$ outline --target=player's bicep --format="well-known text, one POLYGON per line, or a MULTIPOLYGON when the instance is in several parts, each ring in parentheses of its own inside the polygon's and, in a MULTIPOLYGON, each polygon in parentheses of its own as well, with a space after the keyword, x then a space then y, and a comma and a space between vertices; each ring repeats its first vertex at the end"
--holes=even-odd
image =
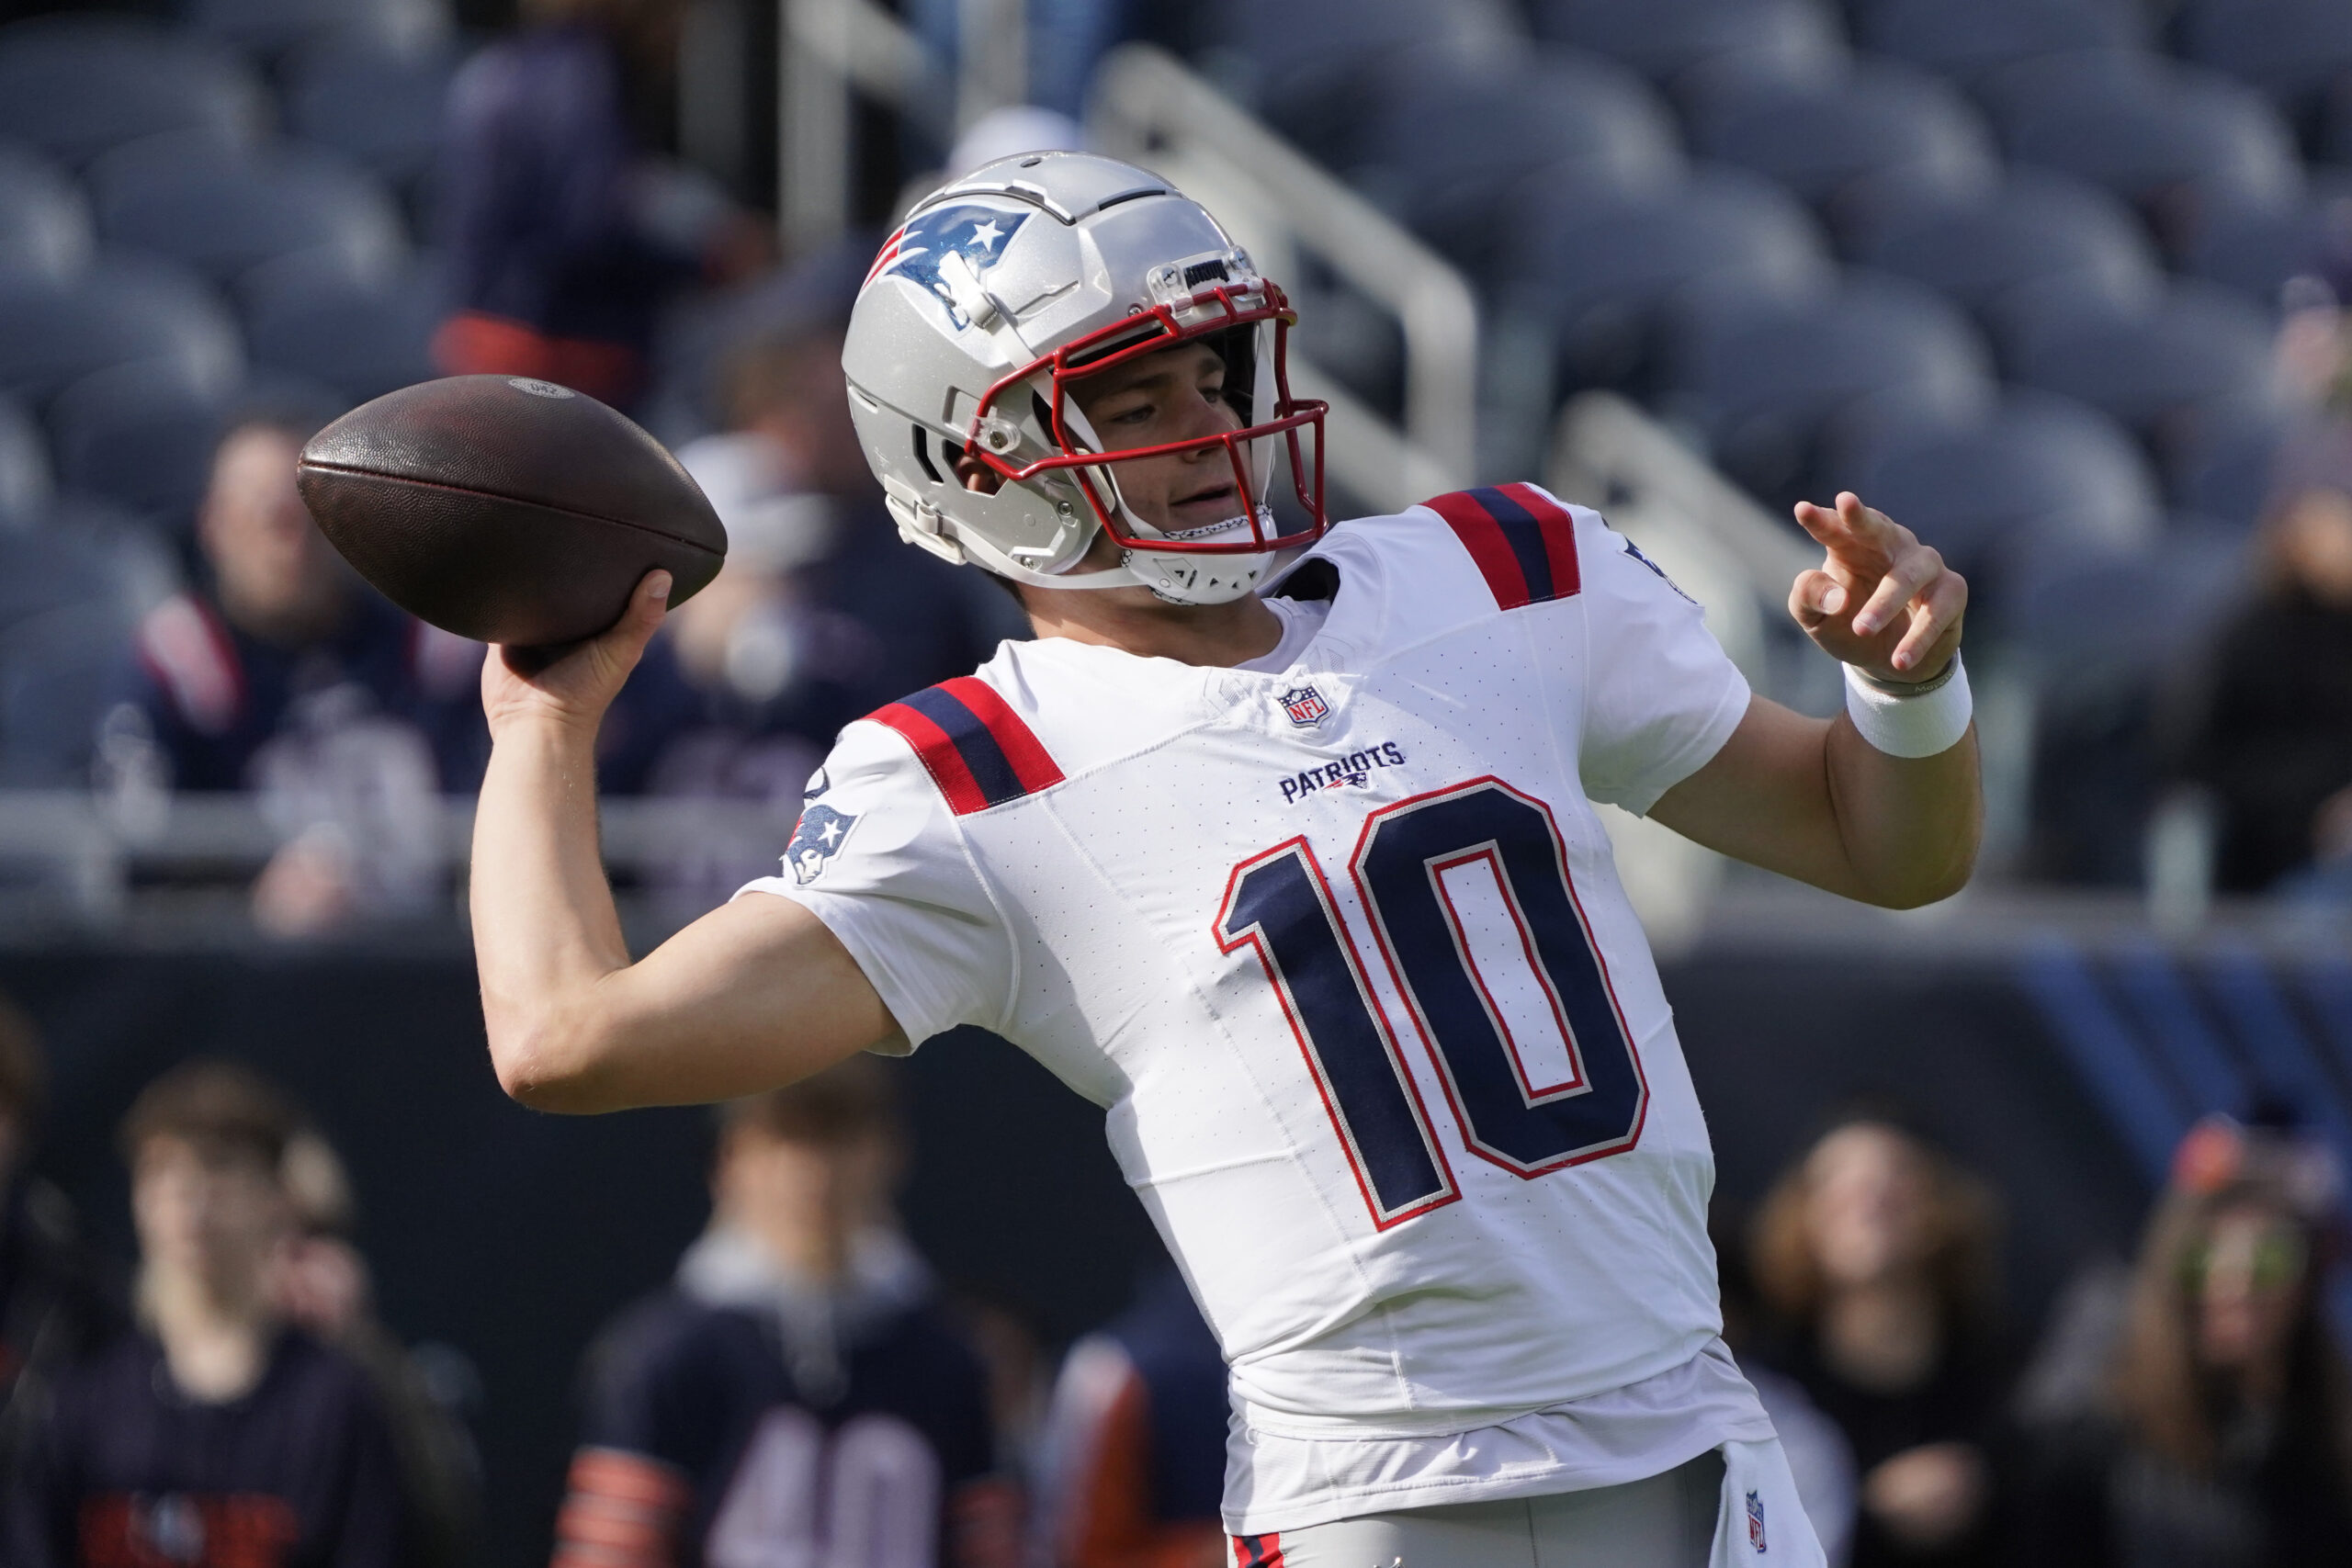
POLYGON ((1720 853, 1850 897, 1859 896, 1859 886, 1840 834, 1829 784, 1826 749, 1829 722, 1802 716, 1761 695, 1752 695, 1738 725, 1710 760, 1661 795, 1647 815, 1720 853))
POLYGON ((592 1089, 596 1098, 631 1105, 700 1103, 753 1093, 797 1080, 869 1047, 896 1040, 899 1027, 876 991, 839 938, 810 910, 789 897, 752 894, 731 901, 686 927, 639 962, 600 981, 599 1023, 614 1043, 592 1089))

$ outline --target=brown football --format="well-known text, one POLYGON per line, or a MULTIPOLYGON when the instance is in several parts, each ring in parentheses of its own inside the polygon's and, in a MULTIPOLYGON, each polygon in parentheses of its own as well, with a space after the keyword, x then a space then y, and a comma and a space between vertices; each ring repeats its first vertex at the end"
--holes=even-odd
POLYGON ((727 550, 724 528, 696 484, 662 445, 629 419, 583 393, 528 378, 475 375, 422 382, 382 396, 347 413, 314 436, 300 454, 298 473, 302 496, 322 530, 356 570, 393 602, 426 622, 469 638, 523 647, 560 645, 594 635, 616 623, 641 576, 658 567, 673 572, 672 605, 684 602, 716 576, 727 550))

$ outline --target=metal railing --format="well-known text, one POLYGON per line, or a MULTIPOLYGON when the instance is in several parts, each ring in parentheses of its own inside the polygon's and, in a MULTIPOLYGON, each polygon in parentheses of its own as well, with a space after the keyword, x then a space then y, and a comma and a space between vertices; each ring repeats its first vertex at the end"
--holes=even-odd
MULTIPOLYGON (((129 815, 85 790, 12 790, 0 793, 0 909, 43 911, 90 925, 113 924, 148 888, 239 892, 296 836, 257 794, 189 793, 161 796, 129 815)), ((758 802, 699 799, 607 798, 598 803, 602 856, 608 872, 626 886, 661 886, 679 869, 721 858, 748 876, 773 872, 791 830, 798 801, 758 802)), ((435 816, 414 838, 423 876, 443 886, 460 886, 469 863, 475 804, 470 797, 444 797, 428 807, 435 816)))

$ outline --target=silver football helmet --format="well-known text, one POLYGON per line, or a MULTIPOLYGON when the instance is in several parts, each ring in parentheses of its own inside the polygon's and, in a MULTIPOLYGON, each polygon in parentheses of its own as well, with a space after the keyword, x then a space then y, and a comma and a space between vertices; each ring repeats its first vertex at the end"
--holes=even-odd
POLYGON ((1019 582, 1079 589, 1142 585, 1178 604, 1227 603, 1253 590, 1281 552, 1311 543, 1326 530, 1320 451, 1325 404, 1292 397, 1286 380, 1286 338, 1295 312, 1204 209, 1148 172, 1093 154, 1037 152, 992 162, 925 197, 881 249, 856 299, 842 354, 854 421, 903 537, 956 562, 971 562, 1019 582), (1210 343, 1227 362, 1227 399, 1241 416, 1235 431, 1108 454, 1070 396, 1073 381, 1193 339, 1210 343), (1215 525, 1169 533, 1134 513, 1120 492, 1119 463, 1217 448, 1232 465, 1244 512, 1215 525), (1304 522, 1282 533, 1269 501, 1275 468, 1286 462, 1304 522), (1123 550, 1119 566, 1075 570, 1100 529, 1123 550), (965 488, 955 470, 968 453, 1000 481, 992 493, 965 488))

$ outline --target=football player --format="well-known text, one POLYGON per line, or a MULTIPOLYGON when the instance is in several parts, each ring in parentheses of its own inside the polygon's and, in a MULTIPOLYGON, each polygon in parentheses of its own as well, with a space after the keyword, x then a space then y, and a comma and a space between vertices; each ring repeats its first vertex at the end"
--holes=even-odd
POLYGON ((616 627, 536 675, 489 660, 483 694, 496 745, 477 821, 471 897, 489 1039, 502 1083, 526 1104, 575 1112, 739 1096, 971 1022, 1009 1037, 1104 1111, 1111 1147, 1178 1260, 1228 1363, 1233 1413, 1223 1513, 1237 1563, 1299 1567, 1819 1562, 1769 1421, 1720 1343, 1706 1132, 1652 960, 1590 801, 1648 814, 1705 845, 1861 901, 1916 907, 1963 886, 1978 842, 1978 769, 1958 649, 1967 587, 1928 547, 1851 495, 1797 512, 1826 556, 1792 586, 1791 613, 1848 671, 1846 713, 1815 721, 1752 694, 1685 596, 1597 516, 1524 484, 1461 491, 1385 516, 1326 525, 1318 446, 1323 409, 1288 390, 1285 298, 1205 211, 1148 172, 1095 156, 1035 153, 992 164, 932 195, 883 249, 859 297, 843 355, 861 442, 908 539, 1015 584, 1038 637, 847 727, 816 778, 785 867, 632 964, 598 860, 591 746, 598 717, 661 618, 666 579, 651 573, 616 627))

